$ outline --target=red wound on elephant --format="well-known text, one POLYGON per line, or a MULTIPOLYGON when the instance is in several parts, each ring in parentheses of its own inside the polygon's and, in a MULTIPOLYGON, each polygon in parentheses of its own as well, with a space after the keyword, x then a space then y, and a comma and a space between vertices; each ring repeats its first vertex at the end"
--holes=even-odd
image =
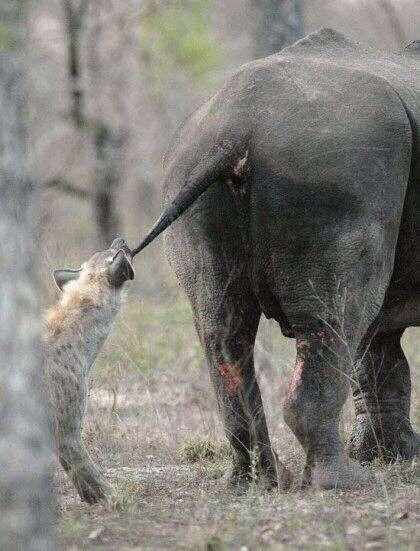
POLYGON ((301 380, 303 368, 304 366, 304 361, 303 359, 298 357, 296 360, 294 371, 292 377, 289 388, 288 396, 293 398, 296 394, 297 390, 297 388, 301 380))
POLYGON ((223 379, 225 387, 229 395, 232 396, 238 394, 240 388, 243 382, 241 372, 238 363, 229 363, 223 362, 218 365, 218 369, 223 379))

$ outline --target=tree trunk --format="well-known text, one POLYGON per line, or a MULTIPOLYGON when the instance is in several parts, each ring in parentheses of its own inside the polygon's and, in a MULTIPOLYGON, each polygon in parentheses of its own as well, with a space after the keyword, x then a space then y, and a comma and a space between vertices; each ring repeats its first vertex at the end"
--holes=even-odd
POLYGON ((96 187, 94 195, 94 205, 98 230, 98 239, 102 246, 108 246, 116 236, 118 232, 119 223, 116 205, 117 192, 121 183, 120 172, 120 141, 118 137, 114 135, 107 126, 99 126, 95 132, 95 147, 97 163, 97 178, 96 187))
POLYGON ((48 550, 52 548, 51 449, 45 402, 42 392, 41 362, 39 351, 39 316, 38 291, 36 283, 34 214, 36 205, 37 186, 28 179, 26 172, 26 156, 27 148, 24 124, 24 114, 22 37, 24 25, 22 20, 23 2, 11 0, 0 3, 0 17, 3 29, 0 52, 0 307, 0 547, 2 551, 19 549, 48 550))
POLYGON ((302 0, 253 0, 258 12, 255 33, 255 50, 258 57, 268 56, 278 52, 284 47, 293 43, 303 36, 302 5, 302 0))
MULTIPOLYGON (((87 0, 81 0, 77 2, 73 0, 63 0, 67 38, 68 62, 68 73, 70 85, 71 105, 71 116, 75 129, 81 133, 88 133, 93 137, 96 159, 96 179, 94 185, 94 190, 89 196, 93 202, 92 206, 96 222, 98 238, 98 243, 101 247, 109 245, 118 233, 119 223, 117 204, 117 195, 121 183, 120 146, 121 141, 103 120, 95 121, 90 120, 86 113, 85 96, 82 86, 82 73, 81 38, 88 5, 87 0)), ((67 190, 77 188, 67 186, 67 190)), ((79 198, 81 194, 74 193, 79 198)))

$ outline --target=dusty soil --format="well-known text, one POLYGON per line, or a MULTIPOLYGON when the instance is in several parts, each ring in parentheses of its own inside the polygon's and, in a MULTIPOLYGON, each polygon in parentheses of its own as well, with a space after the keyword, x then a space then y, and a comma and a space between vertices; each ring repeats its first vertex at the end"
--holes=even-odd
MULTIPOLYGON (((85 430, 85 440, 91 453, 115 488, 115 496, 110 504, 97 506, 83 505, 61 470, 56 473, 58 549, 205 549, 209 550, 230 549, 247 550, 262 549, 416 549, 417 490, 415 462, 388 466, 377 464, 372 467, 377 481, 369 488, 361 488, 354 491, 319 491, 294 489, 287 493, 262 491, 253 485, 244 494, 227 489, 223 476, 229 465, 229 451, 225 443, 205 367, 192 327, 190 313, 184 301, 176 300, 168 304, 132 303, 125 309, 97 365, 93 379, 85 430)), ((256 358, 270 430, 275 448, 299 480, 303 464, 303 453, 282 419, 281 407, 293 364, 294 342, 281 336, 276 327, 264 321, 259 335, 256 358)), ((418 368, 420 358, 419 333, 412 330, 406 337, 405 346, 411 365, 418 368)), ((344 435, 348 434, 352 417, 352 407, 349 401, 343 416, 342 429, 344 435)), ((414 399, 413 414, 418 417, 418 400, 414 399)))

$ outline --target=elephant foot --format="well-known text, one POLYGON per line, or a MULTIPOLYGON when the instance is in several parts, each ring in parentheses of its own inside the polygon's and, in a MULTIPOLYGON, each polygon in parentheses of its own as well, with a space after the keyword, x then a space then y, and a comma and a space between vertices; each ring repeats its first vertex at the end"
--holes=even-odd
POLYGON ((250 465, 234 465, 229 473, 224 478, 228 486, 241 490, 246 490, 250 485, 254 484, 258 485, 261 489, 268 491, 275 488, 282 490, 289 490, 293 482, 293 478, 290 472, 275 454, 275 465, 272 461, 268 466, 259 466, 254 472, 250 465))
POLYGON ((245 492, 253 482, 253 477, 250 466, 242 465, 234 463, 229 471, 223 475, 222 480, 225 486, 226 486, 230 489, 233 489, 241 493, 245 492))
POLYGON ((273 458, 269 461, 267 465, 260 466, 257 472, 258 482, 261 487, 267 490, 275 488, 286 491, 290 489, 293 483, 293 479, 292 475, 285 465, 279 460, 277 454, 273 451, 273 458))
POLYGON ((351 436, 349 444, 349 455, 361 462, 365 463, 370 462, 377 458, 381 458, 384 462, 392 462, 398 460, 409 460, 419 456, 420 450, 420 438, 412 429, 411 425, 408 419, 404 418, 400 415, 384 414, 362 414, 357 416, 356 423, 351 436))
POLYGON ((314 461, 311 465, 306 466, 304 475, 303 486, 311 485, 317 489, 345 489, 356 488, 369 485, 375 481, 375 478, 369 470, 353 460, 343 456, 335 459, 314 461))

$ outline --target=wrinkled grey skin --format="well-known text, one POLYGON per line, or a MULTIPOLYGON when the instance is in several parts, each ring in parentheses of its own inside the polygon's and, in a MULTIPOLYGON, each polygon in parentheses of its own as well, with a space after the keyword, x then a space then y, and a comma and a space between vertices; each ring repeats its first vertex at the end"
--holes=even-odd
POLYGON ((232 481, 249 479, 251 468, 250 448, 259 452, 258 471, 275 485, 278 465, 271 446, 253 363, 254 342, 261 314, 277 320, 283 333, 296 339, 297 351, 296 367, 285 404, 285 419, 306 452, 305 482, 328 488, 363 483, 369 479, 367 471, 346 455, 339 433, 339 416, 351 382, 355 398, 356 418, 349 454, 358 460, 412 458, 419 446, 409 420, 410 373, 399 339, 406 328, 420 323, 419 214, 419 154, 420 92, 418 58, 414 49, 393 56, 363 49, 335 32, 323 29, 273 56, 242 66, 220 91, 189 118, 179 132, 166 159, 164 228, 189 205, 186 197, 206 191, 168 231, 166 242, 168 257, 192 305, 196 328, 206 355, 226 431, 235 453, 232 481))
POLYGON ((63 298, 67 298, 66 287, 70 282, 78 282, 81 293, 76 293, 51 309, 47 314, 46 327, 43 340, 43 356, 45 384, 50 404, 53 428, 57 451, 60 462, 72 481, 82 500, 91 503, 106 499, 110 494, 111 489, 98 468, 89 456, 82 439, 82 431, 90 371, 109 333, 116 315, 120 309, 122 289, 125 281, 134 277, 130 252, 125 241, 121 238, 116 238, 107 250, 95 253, 79 270, 55 270, 54 275, 57 285, 63 292, 63 298), (83 275, 92 276, 92 281, 83 275))

